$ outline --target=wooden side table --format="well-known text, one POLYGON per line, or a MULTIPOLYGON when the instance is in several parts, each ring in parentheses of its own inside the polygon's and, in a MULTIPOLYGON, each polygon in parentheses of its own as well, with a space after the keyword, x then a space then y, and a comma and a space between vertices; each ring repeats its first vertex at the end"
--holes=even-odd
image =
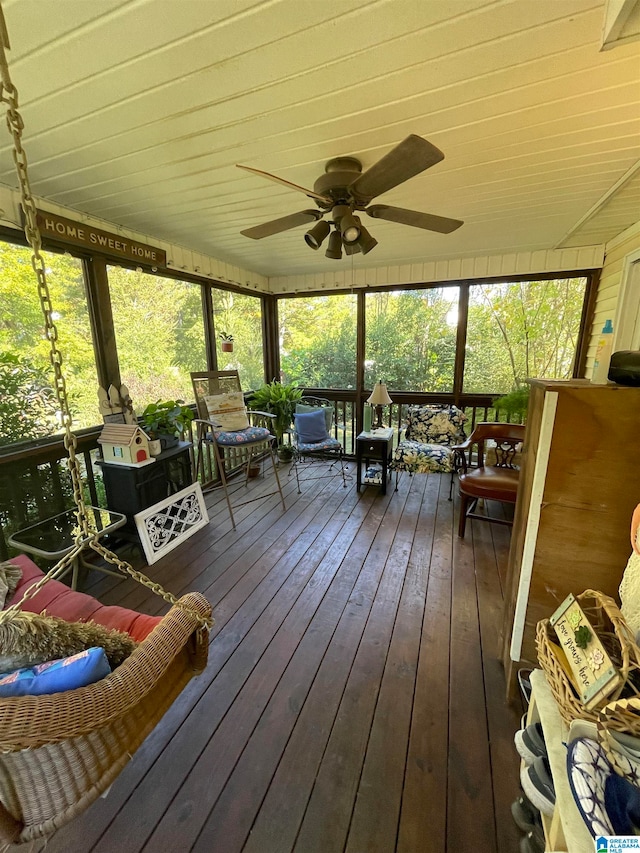
POLYGON ((373 431, 360 433, 356 438, 357 491, 360 491, 361 485, 380 485, 381 494, 386 494, 387 476, 392 453, 394 429, 390 428, 384 428, 373 431), (362 480, 362 461, 368 464, 372 461, 381 463, 381 471, 380 482, 372 481, 362 480))

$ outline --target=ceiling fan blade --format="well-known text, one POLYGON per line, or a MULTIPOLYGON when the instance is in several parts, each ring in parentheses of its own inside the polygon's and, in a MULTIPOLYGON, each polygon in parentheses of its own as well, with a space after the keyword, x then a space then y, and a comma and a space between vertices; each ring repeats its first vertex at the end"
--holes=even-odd
POLYGON ((385 205, 372 205, 366 209, 366 213, 373 218, 382 219, 398 223, 441 233, 451 233, 462 225, 463 221, 421 212, 385 205))
POLYGON ((322 212, 313 210, 305 210, 274 220, 253 227, 239 232, 244 236, 254 239, 261 239, 296 227, 300 225, 314 222, 318 220, 323 216, 322 212))
POLYGON ((313 191, 266 172, 252 167, 236 164, 237 168, 239 168, 287 187, 303 193, 308 196, 328 204, 332 204, 332 201, 329 197, 318 194, 313 191))
POLYGON ((428 141, 412 133, 354 181, 350 187, 351 191, 360 198, 369 200, 395 187, 444 159, 444 154, 428 141))

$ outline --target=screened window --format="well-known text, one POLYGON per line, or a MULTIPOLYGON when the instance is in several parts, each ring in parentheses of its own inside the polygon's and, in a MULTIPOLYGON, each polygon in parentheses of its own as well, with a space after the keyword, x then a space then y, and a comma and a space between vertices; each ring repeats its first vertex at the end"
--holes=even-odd
POLYGON ((302 386, 329 389, 334 388, 353 389, 356 383, 357 297, 352 294, 306 297, 279 300, 278 305, 281 372, 283 382, 295 382, 302 386))
POLYGON ((575 356, 587 278, 564 279, 471 285, 469 292, 469 308, 464 378, 464 393, 507 393, 522 383, 528 377, 562 379, 571 378, 575 356))
MULTIPOLYGON (((7 243, 0 243, 0 373, 0 445, 56 434, 62 431, 53 384, 53 373, 49 357, 50 345, 44 335, 44 319, 38 297, 36 276, 31 264, 31 251, 27 248, 7 243)), ((52 317, 58 332, 58 347, 63 357, 63 371, 66 382, 68 401, 75 429, 101 423, 97 402, 97 379, 86 299, 82 263, 69 255, 43 252, 52 308, 52 317)))
POLYGON ((218 289, 213 289, 213 303, 218 367, 221 370, 238 369, 242 390, 256 389, 264 383, 264 367, 261 300, 257 297, 218 289), (222 350, 222 336, 225 334, 233 337, 233 350, 229 352, 222 350))
POLYGON ((366 295, 365 387, 371 388, 377 380, 383 380, 389 388, 429 392, 449 392, 453 390, 459 292, 458 286, 372 293, 366 295))
POLYGON ((200 285, 194 284, 109 265, 108 274, 117 349, 122 383, 128 387, 136 410, 140 413, 147 404, 159 400, 182 399, 188 402, 193 401, 190 371, 206 370, 206 356, 200 285))

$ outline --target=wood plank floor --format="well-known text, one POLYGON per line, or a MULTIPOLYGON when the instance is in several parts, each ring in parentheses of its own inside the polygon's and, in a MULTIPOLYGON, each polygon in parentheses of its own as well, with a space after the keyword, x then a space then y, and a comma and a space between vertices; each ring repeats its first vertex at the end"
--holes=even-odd
MULTIPOLYGON (((449 476, 432 474, 401 478, 398 492, 369 488, 357 495, 354 476, 345 490, 338 477, 313 479, 308 471, 299 496, 284 467, 287 512, 273 496, 237 511, 237 531, 233 531, 218 492, 206 496, 212 522, 147 572, 176 594, 199 589, 213 604, 215 619, 207 670, 187 687, 103 799, 47 843, 47 853, 149 853, 189 851, 200 853, 416 853, 420 851, 514 853, 520 835, 511 818, 509 806, 518 793, 518 763, 512 740, 523 709, 506 706, 503 671, 496 657, 510 529, 479 522, 469 523, 465 540, 457 539, 457 502, 448 502, 449 476)), ((118 581, 93 572, 86 589, 106 603, 115 603, 152 613, 164 612, 164 603, 130 580, 118 581)), ((251 490, 271 490, 270 477, 251 482, 251 490)))

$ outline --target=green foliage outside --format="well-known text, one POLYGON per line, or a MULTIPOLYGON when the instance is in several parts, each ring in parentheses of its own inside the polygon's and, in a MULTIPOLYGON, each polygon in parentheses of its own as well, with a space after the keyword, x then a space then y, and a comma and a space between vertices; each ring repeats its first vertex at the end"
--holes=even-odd
POLYGON ((53 433, 55 428, 57 403, 51 384, 51 376, 26 357, 0 351, 0 387, 3 391, 0 395, 0 446, 31 439, 35 439, 53 433))
POLYGON ((238 370, 242 389, 246 391, 260 387, 265 381, 262 332, 261 300, 257 297, 214 289, 213 294, 214 320, 216 332, 216 342, 218 366, 221 370, 238 370), (230 353, 222 351, 221 346, 223 333, 234 342, 234 350, 230 353))
POLYGON ((287 299, 281 299, 278 304, 281 368, 283 382, 295 382, 306 387, 355 389, 356 379, 356 348, 357 338, 356 315, 356 298, 353 294, 287 299))
POLYGON ((586 283, 584 279, 557 279, 533 282, 504 283, 472 286, 470 292, 464 387, 465 393, 506 393, 520 386, 527 377, 563 379, 571 377, 586 283))
POLYGON ((206 370, 206 362, 200 286, 137 271, 111 266, 108 270, 109 285, 122 383, 129 388, 135 409, 139 413, 150 403, 157 400, 180 399, 193 400, 190 371, 206 370))
MULTIPOLYGON (((3 399, 4 414, 0 428, 0 443, 10 443, 18 431, 23 439, 60 432, 60 421, 50 401, 55 395, 47 395, 44 382, 53 387, 53 373, 50 361, 50 346, 44 334, 44 318, 38 298, 36 274, 31 266, 31 250, 0 241, 0 352, 18 359, 12 371, 5 360, 0 383, 0 395, 3 399), (20 370, 27 385, 24 391, 14 398, 16 374, 20 370), (35 401, 39 393, 42 402, 47 398, 46 406, 35 401), (12 422, 14 417, 20 424, 19 428, 12 422)), ((69 407, 76 427, 90 426, 99 420, 97 404, 97 381, 81 263, 68 255, 43 252, 53 311, 52 317, 58 333, 58 347, 62 355, 69 407)))
POLYGON ((459 288, 451 287, 425 290, 401 291, 367 294, 366 302, 365 386, 372 387, 376 381, 382 380, 393 389, 439 392, 451 392, 453 388, 459 288))
MULTIPOLYGON (((583 278, 477 285, 470 288, 464 383, 464 393, 505 394, 521 386, 527 377, 564 379, 571 377, 586 283, 583 278)), ((459 286, 366 294, 365 386, 370 388, 380 378, 392 389, 447 393, 453 390, 458 314, 459 286)), ((354 296, 350 295, 288 299, 279 300, 282 380, 297 382, 306 387, 333 388, 354 388, 356 368, 356 328, 354 296)))

